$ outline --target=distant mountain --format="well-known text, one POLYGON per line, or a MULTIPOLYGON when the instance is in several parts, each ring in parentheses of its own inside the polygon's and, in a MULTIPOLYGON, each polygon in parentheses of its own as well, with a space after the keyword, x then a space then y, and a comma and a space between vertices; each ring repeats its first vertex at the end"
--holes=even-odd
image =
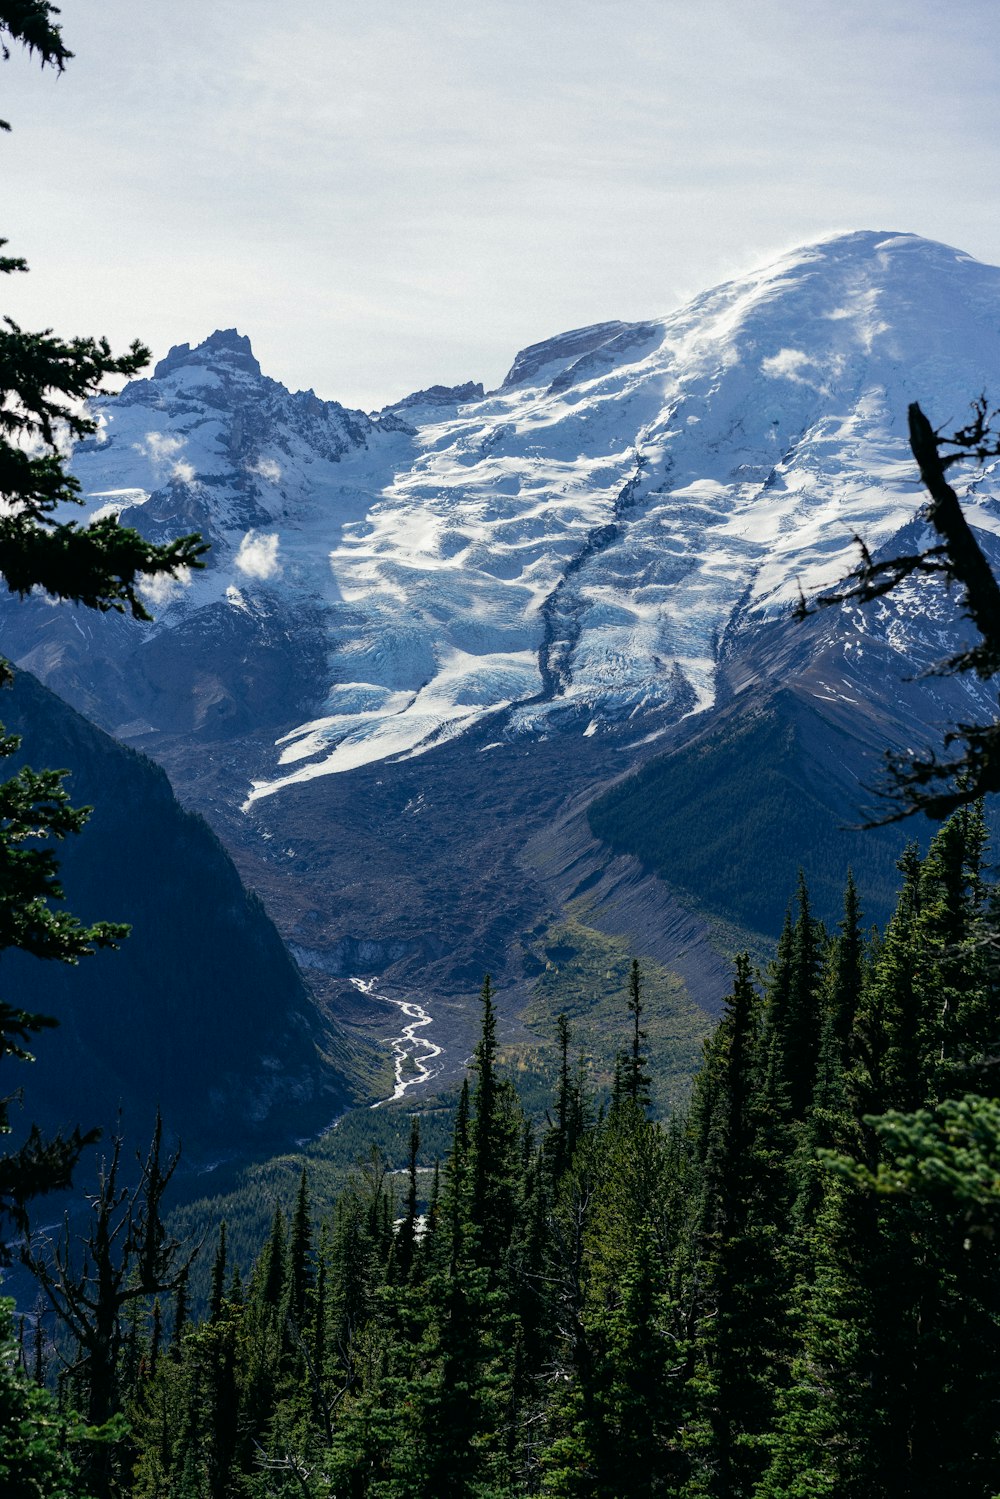
POLYGON ((274 1149, 324 1126, 342 1108, 348 1090, 337 1057, 337 1037, 315 1008, 290 957, 258 900, 244 890, 232 862, 202 818, 180 808, 161 769, 97 729, 22 670, 17 672, 13 690, 2 694, 0 713, 5 727, 24 736, 19 756, 5 762, 4 775, 20 764, 72 769, 67 784, 73 803, 95 808, 83 833, 57 846, 68 909, 88 922, 100 918, 128 921, 133 931, 117 952, 100 952, 72 967, 7 951, 0 960, 4 997, 58 1018, 59 1028, 36 1038, 37 1064, 17 1079, 25 1089, 24 1117, 45 1123, 114 1126, 118 1107, 131 1142, 148 1137, 157 1105, 171 1134, 181 1135, 189 1165, 216 1153, 266 1146, 274 1149))
MULTIPOLYGON (((991 713, 996 699, 980 684, 919 677, 955 638, 954 606, 940 591, 913 587, 872 610, 840 609, 805 627, 790 620, 791 604, 844 576, 856 558, 855 534, 888 551, 919 537, 922 496, 906 439, 906 404, 918 398, 934 422, 960 421, 978 391, 1000 391, 1000 270, 915 235, 859 231, 807 246, 649 322, 599 322, 523 349, 499 389, 431 386, 373 416, 285 389, 262 375, 247 340, 232 329, 172 350, 153 372, 101 406, 102 429, 73 459, 91 515, 112 509, 156 538, 197 527, 213 542, 208 569, 156 597, 157 624, 149 630, 35 600, 4 610, 5 648, 88 715, 165 764, 183 800, 205 812, 305 963, 330 976, 381 969, 427 992, 463 996, 487 967, 521 993, 536 971, 539 934, 567 909, 625 932, 683 974, 708 1005, 726 982, 718 922, 767 933, 781 920, 790 869, 854 858, 870 915, 886 911, 900 832, 887 833, 870 859, 841 829, 864 809, 882 746, 930 743, 955 716, 991 713), (736 895, 736 871, 757 883, 752 901, 736 895)), ((991 468, 962 479, 970 517, 992 547, 999 521, 991 468)), ((837 876, 829 872, 819 905, 835 920, 837 876)))

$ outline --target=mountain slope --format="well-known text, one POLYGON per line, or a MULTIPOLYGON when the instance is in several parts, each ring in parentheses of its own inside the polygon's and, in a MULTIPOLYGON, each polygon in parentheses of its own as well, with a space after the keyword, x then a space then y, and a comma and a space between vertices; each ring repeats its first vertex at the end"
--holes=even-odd
POLYGON ((36 1041, 37 1066, 25 1080, 27 1114, 50 1125, 77 1122, 113 1125, 119 1104, 130 1138, 142 1138, 158 1105, 194 1161, 222 1148, 277 1145, 324 1126, 343 1104, 348 1088, 336 1062, 337 1037, 317 1012, 280 938, 255 897, 247 893, 224 849, 201 818, 180 808, 161 769, 96 729, 22 670, 0 704, 6 729, 22 734, 21 763, 72 768, 67 785, 75 805, 94 805, 86 829, 57 850, 69 909, 86 921, 103 918, 128 921, 133 930, 117 952, 100 952, 72 967, 5 952, 0 966, 7 998, 58 1018, 59 1027, 36 1041))

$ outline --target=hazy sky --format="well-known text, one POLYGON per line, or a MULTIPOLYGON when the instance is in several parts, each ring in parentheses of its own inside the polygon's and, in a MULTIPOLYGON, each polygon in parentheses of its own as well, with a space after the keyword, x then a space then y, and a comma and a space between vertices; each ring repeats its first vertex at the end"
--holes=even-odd
POLYGON ((995 0, 862 0, 530 0, 169 0, 61 0, 65 39, 77 55, 61 78, 17 55, 0 65, 0 112, 15 128, 0 140, 0 230, 33 267, 30 277, 6 278, 4 306, 21 322, 67 333, 107 333, 117 345, 140 335, 156 352, 227 325, 249 334, 265 371, 289 385, 370 408, 425 384, 476 379, 498 384, 518 347, 582 323, 660 315, 700 290, 800 242, 838 229, 881 228, 920 232, 1000 263, 1000 69, 995 0))

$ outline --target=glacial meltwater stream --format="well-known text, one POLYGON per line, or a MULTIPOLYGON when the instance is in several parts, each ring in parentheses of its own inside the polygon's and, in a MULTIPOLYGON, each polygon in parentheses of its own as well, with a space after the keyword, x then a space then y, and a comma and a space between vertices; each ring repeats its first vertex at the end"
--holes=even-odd
POLYGON ((399 1100, 409 1088, 428 1082, 439 1070, 431 1065, 442 1053, 442 1047, 417 1032, 433 1023, 433 1017, 420 1005, 413 1001, 403 1001, 377 992, 375 986, 377 980, 351 978, 352 985, 366 996, 397 1007, 408 1021, 400 1035, 388 1039, 394 1054, 394 1089, 391 1095, 372 1104, 373 1109, 399 1100), (413 1069, 408 1075, 404 1075, 409 1067, 413 1069))

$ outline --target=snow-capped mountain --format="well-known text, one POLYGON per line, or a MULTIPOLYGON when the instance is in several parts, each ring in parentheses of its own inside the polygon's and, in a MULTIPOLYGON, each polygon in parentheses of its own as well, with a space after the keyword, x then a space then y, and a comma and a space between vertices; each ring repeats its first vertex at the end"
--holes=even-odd
MULTIPOLYGON (((213 543, 207 570, 151 593, 156 626, 92 620, 42 601, 4 611, 7 650, 103 725, 165 760, 176 782, 244 849, 306 827, 315 911, 321 870, 352 857, 347 806, 373 799, 352 849, 358 862, 395 785, 420 789, 437 756, 471 776, 530 776, 535 746, 554 742, 541 809, 627 768, 631 750, 744 687, 798 671, 809 654, 816 698, 859 705, 883 688, 890 657, 902 676, 948 649, 950 608, 923 594, 870 613, 844 613, 834 630, 787 632, 790 604, 840 580, 856 559, 855 535, 877 549, 914 526, 922 498, 906 439, 906 405, 917 398, 935 423, 961 423, 975 394, 1000 391, 1000 270, 914 235, 859 231, 805 247, 647 323, 602 322, 521 350, 500 388, 432 386, 372 415, 288 390, 262 375, 246 338, 231 330, 171 350, 152 374, 101 405, 101 432, 73 458, 91 516, 112 510, 157 539, 196 528, 213 543), (299 792, 315 781, 321 815, 305 816, 299 792)), ((362 903, 340 865, 320 921, 329 944, 360 936, 362 903)), ((433 918, 400 909, 398 887, 372 924, 404 945, 433 918)), ((964 478, 974 523, 1000 531, 992 470, 964 478)), ((928 696, 907 708, 907 734, 950 710, 928 696)), ((437 837, 445 840, 450 798, 442 793, 437 837)))
POLYGON ((197 528, 214 543, 209 571, 154 596, 162 635, 206 610, 310 612, 329 644, 326 670, 313 684, 314 714, 288 726, 250 797, 272 794, 289 783, 424 749, 490 715, 501 732, 547 729, 569 711, 577 733, 643 709, 702 709, 714 700, 718 643, 739 608, 768 616, 845 574, 856 532, 877 546, 910 520, 919 501, 905 435, 905 406, 919 396, 936 418, 962 417, 972 394, 999 384, 1000 272, 952 250, 909 236, 864 233, 825 241, 706 294, 671 316, 641 324, 601 323, 522 350, 500 390, 483 397, 475 386, 420 394, 373 419, 263 378, 245 337, 218 332, 193 351, 183 344, 103 409, 101 439, 80 449, 75 465, 94 514, 112 508, 156 536, 197 528))

